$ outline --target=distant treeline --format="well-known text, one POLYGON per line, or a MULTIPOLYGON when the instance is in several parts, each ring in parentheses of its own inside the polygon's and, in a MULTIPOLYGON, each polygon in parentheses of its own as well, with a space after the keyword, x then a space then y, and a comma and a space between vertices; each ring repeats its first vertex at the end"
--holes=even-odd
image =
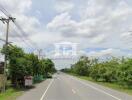
POLYGON ((82 76, 86 76, 90 77, 96 81, 107 82, 114 82, 119 83, 119 84, 124 86, 128 86, 132 85, 132 58, 125 58, 123 57, 120 59, 113 57, 110 59, 105 60, 103 61, 99 61, 99 59, 90 59, 87 57, 84 56, 80 58, 78 62, 76 62, 73 66, 72 64, 71 68, 62 69, 63 72, 71 73, 82 76))

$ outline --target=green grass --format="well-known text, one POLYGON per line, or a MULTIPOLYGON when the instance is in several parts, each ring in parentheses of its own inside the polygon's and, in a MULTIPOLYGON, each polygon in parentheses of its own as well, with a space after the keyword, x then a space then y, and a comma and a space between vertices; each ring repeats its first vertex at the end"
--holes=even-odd
POLYGON ((100 82, 94 81, 91 77, 81 76, 80 76, 73 74, 69 74, 75 76, 81 79, 87 80, 98 84, 103 86, 111 88, 117 90, 121 92, 128 93, 126 94, 132 95, 132 86, 130 87, 123 87, 123 86, 116 83, 100 82))
MULTIPOLYGON (((16 88, 18 89, 11 87, 11 81, 7 81, 7 88, 5 93, 0 93, 0 100, 16 100, 17 97, 21 96, 24 92, 30 90, 28 89, 36 88, 34 86, 29 88, 16 88)), ((47 79, 45 77, 44 79, 38 82, 37 82, 33 84, 37 84, 47 79)))
POLYGON ((10 88, 7 89, 5 93, 0 93, 0 100, 17 100, 15 99, 23 93, 23 91, 22 90, 16 89, 10 87, 10 88))
POLYGON ((16 100, 17 97, 21 95, 22 95, 22 93, 26 90, 24 88, 22 89, 15 88, 11 87, 11 81, 7 81, 6 89, 5 93, 0 93, 0 100, 16 100))

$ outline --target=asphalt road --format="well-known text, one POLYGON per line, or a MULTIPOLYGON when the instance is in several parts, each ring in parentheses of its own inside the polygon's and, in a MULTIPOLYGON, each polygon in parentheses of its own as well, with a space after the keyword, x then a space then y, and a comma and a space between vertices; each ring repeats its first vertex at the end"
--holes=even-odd
POLYGON ((37 85, 36 88, 30 90, 25 93, 20 97, 16 100, 132 100, 132 96, 130 96, 124 93, 116 91, 117 90, 110 89, 96 84, 88 81, 82 80, 72 76, 62 73, 54 75, 53 79, 49 79, 37 85))

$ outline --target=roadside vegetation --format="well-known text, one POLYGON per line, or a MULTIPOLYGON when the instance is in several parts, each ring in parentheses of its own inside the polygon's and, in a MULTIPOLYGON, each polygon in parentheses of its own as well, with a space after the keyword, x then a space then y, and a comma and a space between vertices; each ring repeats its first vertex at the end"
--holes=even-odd
POLYGON ((88 57, 82 56, 75 64, 71 66, 71 68, 62 69, 63 72, 69 73, 83 79, 92 81, 102 85, 107 86, 111 88, 126 92, 126 93, 131 94, 132 94, 132 59, 130 58, 125 58, 123 57, 120 59, 114 57, 108 58, 110 59, 106 59, 102 61, 101 61, 98 59, 89 59, 88 57))
MULTIPOLYGON (((24 79, 25 76, 33 76, 33 82, 35 83, 43 81, 45 78, 49 78, 53 76, 52 75, 56 70, 54 64, 51 59, 39 59, 38 56, 32 53, 27 53, 21 48, 16 46, 10 45, 7 47, 3 47, 2 51, 0 51, 4 54, 6 54, 9 62, 8 65, 6 72, 8 81, 10 81, 9 88, 7 85, 6 90, 7 90, 5 94, 0 94, 0 99, 1 100, 6 100, 1 98, 4 98, 6 94, 8 95, 7 98, 10 97, 11 98, 12 96, 19 95, 23 90, 24 87, 25 89, 24 82, 25 82, 24 79)), ((13 100, 15 99, 11 99, 9 100, 13 100)), ((5 99, 7 100, 9 99, 5 99)))
POLYGON ((5 93, 0 93, 0 100, 16 100, 17 97, 21 95, 22 95, 23 91, 22 89, 18 89, 11 87, 7 89, 5 93))

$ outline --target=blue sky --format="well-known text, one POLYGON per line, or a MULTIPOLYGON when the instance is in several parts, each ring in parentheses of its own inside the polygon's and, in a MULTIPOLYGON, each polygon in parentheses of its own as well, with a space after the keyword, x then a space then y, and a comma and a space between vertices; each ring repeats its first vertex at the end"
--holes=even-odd
POLYGON ((33 0, 32 8, 30 12, 30 15, 36 16, 41 22, 42 20, 42 23, 46 25, 47 23, 48 25, 48 21, 49 22, 55 17, 56 13, 54 9, 53 10, 53 6, 55 2, 54 0, 40 0, 39 2, 35 0, 33 0))
MULTIPOLYGON (((37 44, 37 47, 33 45, 32 48, 26 44, 31 44, 29 43, 24 43, 21 38, 14 34, 14 30, 20 34, 16 27, 11 23, 10 26, 10 36, 9 40, 25 49, 28 52, 34 51, 39 48, 39 49, 43 49, 43 53, 48 57, 51 57, 54 53, 54 43, 60 43, 66 41, 72 43, 78 43, 77 51, 78 49, 78 57, 82 55, 98 57, 105 56, 125 56, 130 57, 132 53, 131 51, 132 45, 131 37, 132 35, 132 21, 132 0, 20 0, 22 1, 16 0, 0 0, 0 7, 3 6, 12 16, 16 17, 16 20, 21 26, 28 35, 28 38, 37 44)), ((65 67, 69 65, 76 60, 70 61, 72 62, 66 61, 62 62, 62 59, 56 62, 60 69, 62 64, 66 66, 65 67), (59 65, 58 62, 61 62, 59 65)), ((5 38, 4 34, 5 30, 5 26, 0 22, 1 33, 0 31, 0 38, 5 38)), ((0 16, 5 16, 1 11, 0 16)), ((2 46, 1 42, 0 46, 2 46)))

